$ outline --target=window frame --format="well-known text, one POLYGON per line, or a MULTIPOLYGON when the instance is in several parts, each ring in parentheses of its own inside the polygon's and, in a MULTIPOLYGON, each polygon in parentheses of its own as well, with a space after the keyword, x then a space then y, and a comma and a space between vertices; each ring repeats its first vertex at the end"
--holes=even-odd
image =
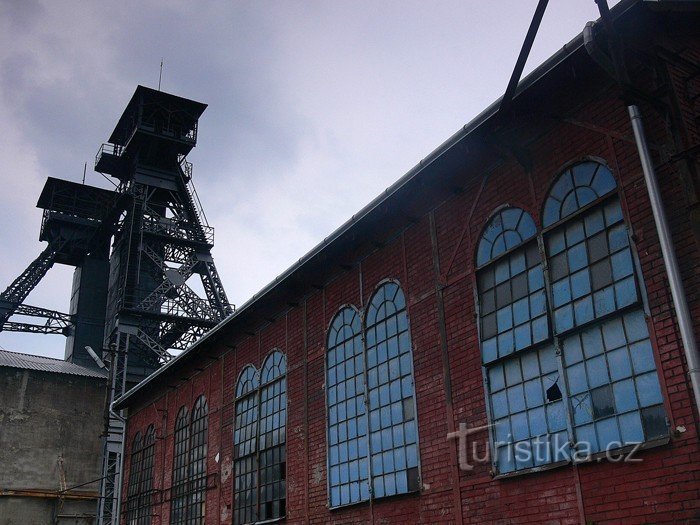
POLYGON ((173 525, 185 525, 187 522, 187 502, 189 494, 188 485, 189 453, 190 429, 190 412, 185 404, 179 410, 175 421, 172 469, 172 476, 170 492, 171 496, 170 509, 170 523, 173 525), (174 515, 176 511, 180 512, 178 519, 174 521, 174 515), (183 435, 181 441, 178 440, 178 435, 181 431, 183 435))
POLYGON ((209 407, 207 397, 202 393, 196 400, 190 413, 188 432, 187 477, 187 485, 186 524, 203 525, 206 519, 207 474, 209 419, 209 407), (196 478, 193 469, 195 461, 200 462, 203 466, 202 472, 196 478), (201 510, 193 518, 192 513, 196 511, 198 504, 201 510), (195 445, 193 439, 199 435, 199 442, 195 445), (194 501, 197 495, 202 498, 200 502, 194 501), (199 455, 195 457, 195 451, 199 451, 199 455))
POLYGON ((288 395, 287 384, 288 376, 287 355, 280 349, 275 347, 266 354, 259 371, 253 364, 247 364, 241 369, 235 384, 233 439, 234 450, 232 496, 233 507, 232 524, 237 525, 250 525, 279 522, 286 519, 287 483, 288 468, 287 463, 287 449, 288 395), (280 481, 284 481, 284 512, 278 517, 260 520, 261 496, 261 474, 262 470, 260 456, 262 451, 270 450, 281 446, 284 453, 284 468, 281 472, 283 477, 280 481), (276 428, 284 428, 284 441, 280 444, 270 447, 262 447, 260 443, 261 435, 261 408, 263 391, 276 383, 284 384, 280 394, 284 399, 284 407, 279 410, 284 410, 284 422, 276 428), (254 475, 255 485, 255 503, 253 509, 256 518, 252 521, 236 522, 236 493, 236 484, 239 473, 237 468, 239 463, 248 458, 253 458, 253 469, 244 475, 254 475), (254 442, 252 453, 242 456, 238 456, 236 450, 237 445, 236 438, 237 425, 236 420, 239 415, 239 403, 248 399, 254 400, 254 404, 250 410, 254 410, 253 433, 250 439, 254 442), (269 360, 273 358, 275 353, 281 356, 284 369, 280 374, 267 381, 262 382, 262 373, 269 360), (239 394, 239 387, 247 371, 252 371, 252 385, 246 390, 239 394))
POLYGON ((141 437, 141 432, 137 432, 131 450, 132 464, 129 476, 129 483, 127 491, 127 499, 126 520, 129 525, 151 525, 152 519, 153 495, 155 491, 153 487, 153 474, 155 463, 156 433, 154 424, 150 424, 141 437), (137 438, 141 438, 138 448, 136 446, 137 438), (130 490, 133 486, 134 491, 130 490))
POLYGON ((359 308, 349 303, 344 303, 338 306, 327 325, 325 333, 324 380, 324 400, 326 412, 325 430, 326 434, 326 473, 327 507, 332 511, 373 502, 405 497, 422 492, 422 474, 421 465, 419 421, 416 393, 414 357, 414 349, 408 300, 405 292, 399 280, 394 278, 384 278, 377 283, 372 291, 366 304, 359 308), (415 490, 411 490, 390 495, 378 496, 374 494, 373 484, 371 435, 370 418, 370 409, 367 356, 368 351, 367 336, 368 327, 367 322, 367 314, 371 303, 381 288, 389 284, 394 284, 403 295, 405 303, 403 309, 406 316, 406 331, 409 336, 410 344, 409 348, 410 356, 410 375, 412 382, 412 397, 413 421, 415 422, 417 463, 417 482, 418 486, 415 490), (367 470, 368 474, 367 481, 369 492, 369 497, 358 501, 334 506, 331 504, 330 457, 330 428, 328 383, 329 373, 329 334, 338 316, 347 309, 353 310, 358 317, 360 324, 360 342, 362 346, 362 378, 366 425, 367 470))
MULTIPOLYGON (((639 310, 643 316, 648 332, 646 337, 650 343, 655 367, 653 371, 661 389, 661 405, 665 413, 669 435, 647 439, 637 445, 620 443, 619 447, 611 447, 616 441, 609 442, 602 451, 591 452, 580 458, 574 445, 567 449, 567 459, 500 473, 495 445, 496 441, 495 430, 491 427, 489 434, 492 475, 495 479, 506 478, 559 467, 573 463, 583 463, 595 461, 608 457, 611 451, 619 455, 635 449, 642 450, 665 444, 670 441, 669 413, 667 395, 664 391, 659 358, 653 328, 650 323, 647 291, 638 254, 623 199, 623 191, 610 167, 602 159, 587 157, 567 164, 553 177, 540 210, 543 216, 551 190, 568 171, 573 178, 573 171, 578 164, 597 163, 601 167, 608 170, 615 183, 614 188, 548 225, 537 229, 534 236, 480 265, 476 263, 480 245, 484 232, 496 214, 511 206, 506 204, 498 207, 492 212, 480 234, 474 250, 474 263, 473 286, 476 309, 477 329, 485 398, 485 406, 489 425, 494 424, 488 373, 492 365, 506 362, 527 352, 537 351, 550 344, 554 349, 560 388, 565 405, 566 431, 570 444, 579 439, 575 424, 567 370, 564 360, 564 340, 596 328, 601 330, 604 324, 614 319, 624 322, 625 316, 639 310), (636 300, 598 317, 594 316, 590 319, 558 333, 555 321, 550 261, 546 243, 553 233, 585 218, 593 210, 599 209, 602 213, 609 204, 614 202, 619 206, 621 217, 619 222, 624 228, 632 263, 632 274, 635 284, 636 300), (537 242, 543 272, 549 337, 523 350, 515 350, 506 356, 498 357, 487 364, 483 362, 481 315, 481 296, 478 277, 479 271, 494 264, 520 249, 525 250, 530 242, 537 242)), ((608 385, 611 389, 616 382, 610 379, 600 387, 608 385)), ((610 227, 605 223, 602 232, 616 226, 615 222, 610 227)), ((634 379, 646 373, 633 373, 630 377, 634 379)), ((624 344, 628 347, 636 343, 626 340, 624 344)), ((610 258, 612 254, 609 245, 606 257, 610 258)), ((626 276, 611 282, 614 284, 627 278, 626 276)), ((608 349, 603 348, 601 355, 607 356, 608 349)), ((640 404, 635 410, 640 414, 643 408, 640 404)), ((618 418, 621 413, 614 411, 612 417, 618 418)), ((587 257, 586 269, 592 265, 587 257)), ((567 270, 567 277, 576 272, 567 270)), ((589 237, 584 235, 584 245, 589 237)))

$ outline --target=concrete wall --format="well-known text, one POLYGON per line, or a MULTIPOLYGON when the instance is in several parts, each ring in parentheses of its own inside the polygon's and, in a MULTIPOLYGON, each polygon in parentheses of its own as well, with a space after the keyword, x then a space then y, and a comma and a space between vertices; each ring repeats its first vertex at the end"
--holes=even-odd
MULTIPOLYGON (((101 434, 103 430, 104 380, 73 375, 0 367, 0 492, 0 525, 39 523, 53 523, 57 516, 94 515, 96 510, 96 495, 100 483, 94 482, 73 491, 80 499, 68 499, 62 504, 54 497, 44 494, 61 490, 61 472, 65 474, 65 487, 70 487, 98 479, 101 471, 101 434), (22 492, 23 496, 6 496, 9 491, 22 492)), ((57 523, 74 523, 76 518, 60 518, 57 523)), ((90 522, 81 517, 77 523, 90 522)))

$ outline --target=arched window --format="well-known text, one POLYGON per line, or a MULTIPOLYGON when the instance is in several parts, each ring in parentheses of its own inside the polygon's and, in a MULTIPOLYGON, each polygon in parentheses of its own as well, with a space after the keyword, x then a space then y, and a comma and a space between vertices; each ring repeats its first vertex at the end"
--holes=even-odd
POLYGON ((286 512, 286 409, 287 405, 286 388, 286 359, 282 353, 276 350, 266 358, 261 371, 260 411, 260 420, 258 433, 259 439, 259 488, 260 500, 259 521, 264 521, 284 517, 286 512))
POLYGON ((501 474, 570 459, 572 452, 579 458, 612 448, 668 437, 660 388, 643 309, 641 276, 637 273, 613 175, 603 164, 587 161, 572 166, 557 178, 545 203, 543 213, 544 230, 541 241, 547 262, 547 281, 544 277, 531 217, 524 221, 524 212, 510 208, 498 213, 486 228, 476 253, 481 345, 492 435, 494 469, 501 474))
POLYGON ((131 467, 127 497, 127 524, 132 525, 150 525, 153 488, 153 472, 155 449, 155 427, 151 424, 145 432, 145 436, 141 440, 141 434, 137 433, 133 443, 131 455, 131 467))
POLYGON ((142 452, 142 436, 141 432, 137 432, 132 443, 130 462, 129 481, 127 491, 126 509, 127 521, 129 525, 137 523, 137 517, 138 499, 142 452))
POLYGON ((557 437, 566 442, 566 418, 557 363, 549 326, 543 267, 538 247, 534 222, 530 215, 518 208, 506 208, 492 217, 485 229, 477 251, 477 281, 481 344, 493 441, 493 459, 499 473, 528 468, 563 459, 555 456, 557 437), (529 451, 528 457, 515 457, 515 448, 529 451))
POLYGON ((286 513, 286 357, 276 349, 267 357, 259 375, 252 365, 248 365, 241 374, 236 389, 236 412, 234 438, 235 473, 234 492, 234 524, 244 524, 270 520, 284 517, 286 513))
POLYGON ((183 406, 178 413, 176 420, 174 437, 173 472, 173 482, 171 492, 171 507, 170 524, 180 524, 195 525, 202 524, 205 516, 207 436, 208 424, 208 407, 206 399, 202 394, 196 401, 190 417, 187 408, 183 406))
POLYGON ((235 481, 234 486, 234 524, 253 523, 257 521, 257 440, 258 418, 258 398, 259 380, 257 372, 253 366, 249 365, 244 369, 239 378, 236 389, 236 412, 234 430, 235 481))
POLYGON ((188 525, 203 525, 205 516, 206 486, 207 473, 206 464, 208 440, 208 406, 206 398, 202 395, 196 401, 192 413, 190 436, 188 477, 188 494, 187 521, 188 525))
POLYGON ((398 284, 390 282, 381 286, 375 293, 368 306, 366 322, 367 364, 367 384, 368 396, 372 492, 375 498, 419 490, 417 429, 414 397, 412 349, 404 294, 398 284))
POLYGON ((668 432, 660 387, 642 303, 642 281, 637 272, 614 178, 609 169, 600 163, 590 161, 577 164, 560 175, 553 186, 543 212, 544 238, 549 265, 554 328, 561 350, 569 397, 569 406, 576 442, 596 453, 616 444, 629 444, 667 437, 668 432))
POLYGON ((367 418, 365 408, 365 396, 364 365, 361 322, 359 314, 354 308, 346 307, 339 311, 331 324, 328 335, 327 372, 328 439, 328 461, 330 502, 333 507, 355 503, 369 498, 368 450, 367 445, 367 418))
POLYGON ((361 334, 361 325, 358 312, 349 306, 336 313, 328 334, 327 379, 330 507, 337 507, 373 498, 378 498, 419 490, 418 447, 412 364, 412 349, 404 294, 397 283, 387 282, 378 288, 369 303, 365 320, 364 346, 361 334))
POLYGON ((171 504, 170 523, 173 525, 183 525, 187 523, 187 482, 188 460, 189 436, 189 414, 187 408, 183 406, 179 411, 176 420, 174 435, 173 470, 171 494, 171 504))

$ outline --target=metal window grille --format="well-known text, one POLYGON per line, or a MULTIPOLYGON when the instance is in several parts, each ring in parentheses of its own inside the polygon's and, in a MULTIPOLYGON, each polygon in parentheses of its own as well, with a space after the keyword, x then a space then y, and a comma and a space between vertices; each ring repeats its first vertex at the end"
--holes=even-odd
POLYGON ((359 311, 347 306, 336 314, 328 333, 327 374, 329 503, 332 508, 375 498, 411 492, 419 490, 418 442, 412 365, 412 351, 404 293, 396 282, 386 282, 378 288, 368 305, 363 339, 359 311))
POLYGON ((187 521, 188 525, 203 525, 205 517, 206 487, 207 475, 206 463, 208 440, 208 405, 205 396, 200 396, 195 403, 192 413, 192 417, 190 429, 188 480, 187 521))
POLYGON ((497 472, 506 473, 570 459, 570 450, 560 446, 571 441, 575 450, 591 453, 668 436, 661 392, 641 301, 641 278, 637 273, 614 179, 608 168, 597 162, 581 162, 564 171, 555 182, 544 205, 543 224, 546 229, 540 240, 547 260, 547 281, 543 276, 533 220, 522 210, 510 208, 500 212, 488 223, 477 250, 477 281, 482 357, 492 432, 492 456, 497 472), (547 312, 551 312, 552 331, 547 312))
POLYGON ((188 459, 189 437, 189 414, 187 408, 183 406, 180 410, 176 419, 174 438, 173 475, 171 493, 171 502, 170 523, 173 525, 185 525, 187 522, 187 481, 188 459))
POLYGON ((286 359, 282 353, 275 350, 268 356, 259 374, 252 365, 248 365, 241 374, 236 389, 236 412, 234 430, 234 524, 254 523, 284 517, 286 513, 286 359))
POLYGON ((141 440, 141 434, 137 433, 133 443, 131 457, 131 468, 127 495, 126 516, 128 525, 150 525, 152 516, 153 478, 153 472, 155 449, 155 427, 151 424, 146 431, 145 436, 141 440))

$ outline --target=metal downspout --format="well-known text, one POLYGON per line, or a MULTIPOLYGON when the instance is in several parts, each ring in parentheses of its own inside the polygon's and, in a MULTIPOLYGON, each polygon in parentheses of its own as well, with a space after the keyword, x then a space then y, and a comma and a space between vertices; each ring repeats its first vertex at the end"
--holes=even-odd
POLYGON ((688 366, 696 407, 700 412, 700 357, 695 337, 691 314, 689 309, 681 276, 655 172, 647 144, 641 115, 637 105, 629 105, 628 110, 633 130, 649 196, 670 288, 688 366))

